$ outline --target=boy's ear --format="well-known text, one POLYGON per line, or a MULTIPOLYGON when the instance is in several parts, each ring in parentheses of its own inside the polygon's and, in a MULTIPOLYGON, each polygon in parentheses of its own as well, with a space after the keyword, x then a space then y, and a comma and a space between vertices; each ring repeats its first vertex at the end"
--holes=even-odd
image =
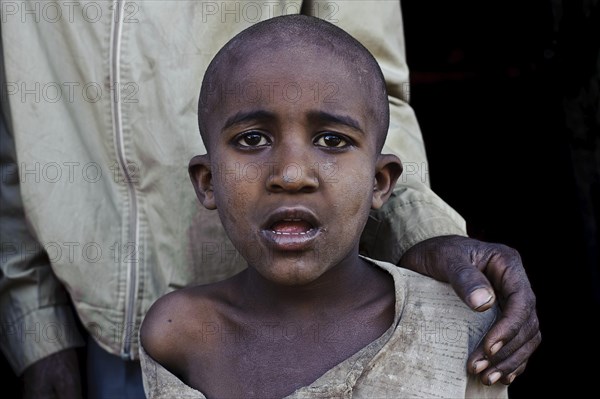
POLYGON ((216 209, 216 206, 212 182, 212 174, 208 154, 194 156, 191 160, 190 159, 188 170, 191 180, 198 198, 205 208, 212 210, 216 209))
POLYGON ((389 154, 380 154, 376 166, 376 171, 373 192, 372 209, 380 209, 392 193, 396 183, 402 172, 403 168, 401 161, 397 156, 389 154))

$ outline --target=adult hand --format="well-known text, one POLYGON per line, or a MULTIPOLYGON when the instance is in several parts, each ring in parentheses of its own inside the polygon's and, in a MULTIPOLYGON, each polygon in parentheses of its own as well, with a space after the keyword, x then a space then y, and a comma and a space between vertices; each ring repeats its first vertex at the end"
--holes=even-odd
POLYGON ((529 358, 541 342, 541 334, 535 306, 536 300, 518 252, 510 247, 500 244, 488 243, 462 236, 441 236, 426 240, 413 246, 405 253, 400 261, 401 266, 430 276, 438 280, 448 282, 452 285, 457 294, 468 306, 477 311, 485 311, 495 303, 497 294, 502 312, 501 317, 492 326, 480 344, 470 356, 467 364, 469 372, 479 376, 484 384, 491 385, 499 381, 504 384, 509 384, 524 371, 529 358))
POLYGON ((25 369, 23 376, 24 387, 23 394, 23 399, 48 399, 52 398, 65 399, 79 399, 82 397, 81 390, 81 382, 77 356, 75 349, 66 349, 53 354, 42 359, 34 363, 25 369))

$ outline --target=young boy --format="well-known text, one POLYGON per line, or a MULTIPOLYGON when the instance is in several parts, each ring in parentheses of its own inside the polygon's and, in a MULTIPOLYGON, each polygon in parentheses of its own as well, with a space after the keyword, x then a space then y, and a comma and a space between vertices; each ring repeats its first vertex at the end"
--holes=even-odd
POLYGON ((259 23, 238 34, 217 53, 203 79, 199 110, 200 129, 208 154, 191 159, 190 174, 200 202, 208 209, 216 209, 231 240, 248 264, 248 268, 230 279, 218 283, 178 290, 159 299, 148 312, 141 329, 142 361, 146 391, 149 397, 245 398, 316 397, 506 397, 506 386, 484 386, 474 377, 467 377, 466 360, 496 316, 495 309, 478 315, 465 306, 446 285, 395 266, 359 256, 358 240, 372 208, 379 209, 390 195, 403 167, 396 156, 380 154, 388 128, 389 112, 384 80, 376 61, 361 44, 340 29, 324 21, 306 16, 283 16, 259 23))

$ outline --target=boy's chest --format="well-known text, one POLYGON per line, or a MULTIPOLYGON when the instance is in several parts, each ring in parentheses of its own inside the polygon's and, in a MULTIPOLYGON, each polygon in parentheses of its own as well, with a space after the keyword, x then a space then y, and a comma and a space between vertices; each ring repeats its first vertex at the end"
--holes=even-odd
POLYGON ((383 325, 357 326, 356 322, 344 321, 333 323, 310 323, 302 326, 292 323, 277 323, 251 326, 235 333, 231 331, 227 338, 219 341, 214 357, 207 359, 205 352, 202 356, 190 355, 188 370, 192 370, 187 379, 189 384, 210 397, 285 397, 301 387, 308 386, 328 371, 366 346, 384 332, 387 326, 383 325), (365 328, 371 331, 365 335, 365 328))

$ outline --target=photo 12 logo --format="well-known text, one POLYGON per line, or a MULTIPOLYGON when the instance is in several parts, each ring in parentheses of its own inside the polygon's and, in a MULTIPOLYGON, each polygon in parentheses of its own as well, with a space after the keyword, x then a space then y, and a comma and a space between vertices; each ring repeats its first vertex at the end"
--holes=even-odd
POLYGON ((286 102, 294 104, 302 100, 307 100, 316 103, 334 103, 339 101, 339 85, 335 82, 313 82, 308 85, 302 85, 301 82, 289 81, 284 82, 272 81, 263 82, 259 83, 250 81, 242 84, 238 82, 232 84, 207 82, 203 88, 201 100, 201 104, 208 104, 211 102, 216 101, 220 103, 233 102, 238 104, 243 102, 256 103, 266 102, 270 103, 282 100, 286 102))
POLYGON ((265 162, 261 163, 251 162, 242 163, 236 162, 231 164, 221 163, 213 163, 211 166, 211 171, 214 176, 218 176, 224 181, 228 181, 234 183, 242 182, 253 183, 257 183, 266 176, 271 176, 276 173, 281 172, 285 177, 288 183, 298 182, 304 178, 309 178, 318 180, 324 183, 337 183, 339 178, 335 177, 339 170, 339 166, 336 162, 316 163, 306 166, 291 162, 284 165, 280 165, 275 162, 265 162))
POLYGON ((22 23, 48 23, 52 24, 81 22, 90 23, 96 23, 102 20, 104 16, 109 16, 116 21, 120 21, 124 23, 139 23, 138 17, 140 9, 140 3, 133 1, 117 2, 119 1, 54 1, 48 0, 26 1, 1 1, 0 6, 2 23, 6 23, 16 21, 22 23))
POLYGON ((307 7, 306 13, 320 18, 332 23, 337 23, 336 15, 340 8, 338 3, 329 1, 314 1, 307 5, 301 4, 298 2, 262 1, 201 1, 201 8, 202 22, 237 23, 243 22, 252 23, 257 23, 263 20, 278 16, 296 14, 301 13, 301 7, 307 7))
POLYGON ((0 179, 4 183, 18 180, 20 184, 44 183, 63 184, 98 183, 103 177, 112 179, 116 183, 120 184, 131 183, 138 183, 140 175, 140 168, 135 162, 129 162, 124 165, 114 162, 108 165, 104 165, 96 162, 88 162, 68 161, 56 162, 52 161, 48 162, 36 162, 27 163, 22 161, 18 166, 16 163, 7 163, 0 165, 0 179))
POLYGON ((139 103, 137 96, 139 89, 138 83, 132 82, 128 82, 122 83, 118 82, 101 84, 97 82, 88 82, 84 83, 76 82, 22 82, 3 82, 0 88, 4 97, 11 97, 22 103, 73 103, 82 100, 88 103, 96 103, 101 100, 105 96, 110 96, 110 100, 116 103, 139 103))
POLYGON ((112 243, 106 243, 102 244, 92 241, 85 242, 73 241, 52 241, 41 243, 33 243, 4 241, 0 243, 0 261, 5 263, 12 259, 18 259, 22 261, 26 261, 38 255, 39 253, 44 252, 51 263, 58 266, 73 265, 84 265, 105 264, 107 263, 122 264, 138 263, 143 257, 143 251, 142 247, 133 242, 122 242, 116 241, 112 243))

